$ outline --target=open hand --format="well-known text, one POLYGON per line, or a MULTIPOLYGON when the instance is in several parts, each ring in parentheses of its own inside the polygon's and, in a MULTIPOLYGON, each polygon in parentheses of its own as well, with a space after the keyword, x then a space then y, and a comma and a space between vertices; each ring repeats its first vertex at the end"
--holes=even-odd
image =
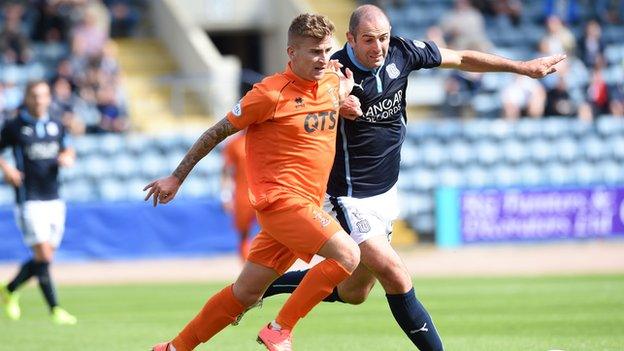
POLYGON ((175 196, 181 184, 178 178, 172 175, 167 177, 161 178, 157 180, 150 183, 143 188, 143 191, 149 190, 144 200, 148 201, 150 197, 153 197, 153 206, 156 207, 158 203, 165 204, 171 201, 175 196))

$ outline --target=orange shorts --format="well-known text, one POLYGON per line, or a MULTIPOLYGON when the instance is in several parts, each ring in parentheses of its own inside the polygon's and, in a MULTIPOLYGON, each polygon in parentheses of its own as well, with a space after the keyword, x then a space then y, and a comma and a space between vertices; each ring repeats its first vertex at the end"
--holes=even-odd
POLYGON ((281 275, 299 258, 305 261, 309 262, 331 236, 342 230, 340 224, 330 215, 317 205, 300 197, 293 196, 286 198, 280 198, 266 208, 257 212, 257 218, 261 228, 260 232, 253 241, 249 252, 248 261, 273 269, 281 275))

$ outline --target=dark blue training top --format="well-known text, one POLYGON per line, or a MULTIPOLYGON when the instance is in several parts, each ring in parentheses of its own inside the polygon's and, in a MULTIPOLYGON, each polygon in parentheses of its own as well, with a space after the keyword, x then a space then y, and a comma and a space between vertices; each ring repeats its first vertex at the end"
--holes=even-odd
POLYGON ((368 69, 358 62, 352 49, 347 42, 344 48, 334 54, 331 59, 337 59, 346 68, 350 68, 354 75, 355 85, 351 93, 360 99, 363 115, 352 121, 340 117, 336 148, 336 155, 328 184, 327 193, 331 196, 347 196, 359 198, 374 196, 386 192, 398 181, 401 146, 406 134, 405 96, 409 73, 420 68, 432 68, 441 65, 441 57, 438 47, 432 42, 424 42, 416 40, 408 40, 398 37, 391 37, 387 56, 382 66, 374 70, 368 69))
POLYGON ((0 133, 0 152, 7 147, 12 147, 17 169, 23 173, 24 177, 22 185, 15 189, 17 203, 20 204, 27 200, 51 200, 59 198, 59 168, 57 160, 59 153, 67 147, 65 129, 60 121, 46 116, 36 120, 25 111, 21 111, 17 118, 6 121, 0 133))

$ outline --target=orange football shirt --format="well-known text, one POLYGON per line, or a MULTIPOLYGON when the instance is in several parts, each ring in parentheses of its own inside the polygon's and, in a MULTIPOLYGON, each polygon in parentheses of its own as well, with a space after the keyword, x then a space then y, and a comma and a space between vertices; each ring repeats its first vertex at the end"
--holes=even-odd
POLYGON ((246 141, 246 158, 250 200, 255 209, 261 210, 280 197, 290 194, 295 194, 320 205, 324 196, 335 153, 335 144, 339 104, 339 76, 333 72, 327 72, 320 81, 307 81, 294 74, 289 65, 284 72, 270 76, 254 86, 226 116, 232 125, 239 129, 247 128, 246 141))

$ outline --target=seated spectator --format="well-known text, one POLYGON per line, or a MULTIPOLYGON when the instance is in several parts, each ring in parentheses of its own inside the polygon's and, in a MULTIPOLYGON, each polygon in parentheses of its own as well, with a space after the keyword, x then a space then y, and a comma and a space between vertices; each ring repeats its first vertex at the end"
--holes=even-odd
POLYGON ((485 15, 495 19, 496 22, 499 27, 506 28, 510 26, 517 26, 521 23, 522 9, 522 2, 518 0, 473 0, 472 5, 485 15))
POLYGON ((98 23, 97 13, 93 10, 88 9, 85 13, 81 23, 73 30, 72 44, 77 45, 73 42, 78 41, 82 46, 87 57, 91 58, 100 56, 108 37, 108 33, 104 31, 98 23))
POLYGON ((33 2, 37 13, 36 20, 32 34, 33 41, 48 42, 66 42, 68 38, 68 33, 70 26, 70 13, 60 11, 62 3, 57 1, 37 0, 33 2))
POLYGON ((63 124, 72 135, 80 135, 85 133, 85 124, 75 112, 76 106, 79 102, 79 97, 74 94, 70 83, 67 79, 59 77, 51 84, 52 88, 52 96, 53 100, 50 109, 61 118, 63 124))
POLYGON ((439 26, 442 30, 450 47, 456 50, 463 50, 471 48, 481 51, 489 51, 492 45, 487 36, 485 29, 485 23, 482 14, 473 7, 468 0, 456 0, 454 8, 443 16, 439 26))
POLYGON ((546 99, 546 93, 544 89, 538 81, 526 76, 514 75, 514 82, 505 88, 502 92, 503 114, 505 119, 511 120, 515 120, 522 116, 529 116, 533 118, 538 118, 543 116, 546 99))
POLYGON ((618 0, 594 0, 588 2, 591 7, 593 17, 597 18, 601 23, 606 24, 621 24, 624 20, 624 1, 618 0))
POLYGON ((17 64, 22 65, 28 63, 31 59, 32 54, 29 45, 29 41, 26 35, 22 31, 22 17, 24 10, 23 5, 16 3, 8 3, 4 9, 4 15, 5 19, 4 24, 0 33, 0 54, 2 57, 2 62, 9 64, 17 64))
POLYGON ((596 64, 598 59, 604 55, 605 45, 601 35, 601 26, 597 21, 591 20, 586 24, 584 36, 581 39, 578 46, 579 50, 579 57, 587 67, 594 67, 596 64))
POLYGON ((564 24, 559 17, 552 16, 547 18, 546 25, 547 33, 540 43, 540 51, 546 54, 550 55, 564 53, 564 52, 570 55, 574 54, 576 46, 576 41, 574 36, 570 30, 564 24))
POLYGON ((577 110, 576 105, 568 90, 567 82, 562 75, 558 76, 557 85, 552 89, 548 90, 547 94, 545 110, 545 115, 550 116, 572 116, 576 114, 577 110))
POLYGON ((568 24, 572 24, 576 23, 581 19, 579 13, 579 6, 576 0, 546 0, 545 3, 544 18, 548 19, 549 18, 554 16, 561 19, 568 24))
POLYGON ((597 116, 603 114, 609 114, 611 105, 608 86, 604 79, 602 71, 602 64, 600 61, 592 71, 591 78, 586 95, 586 101, 579 109, 579 117, 584 120, 589 121, 593 120, 597 116))
POLYGON ((97 94, 97 107, 101 114, 101 118, 99 126, 102 132, 123 132, 127 131, 129 124, 125 109, 118 101, 116 89, 112 86, 105 86, 100 89, 97 94))
POLYGON ((117 0, 109 0, 105 2, 109 8, 110 12, 111 22, 110 34, 112 38, 119 38, 132 36, 134 33, 139 20, 139 14, 138 10, 130 6, 127 1, 117 0))

